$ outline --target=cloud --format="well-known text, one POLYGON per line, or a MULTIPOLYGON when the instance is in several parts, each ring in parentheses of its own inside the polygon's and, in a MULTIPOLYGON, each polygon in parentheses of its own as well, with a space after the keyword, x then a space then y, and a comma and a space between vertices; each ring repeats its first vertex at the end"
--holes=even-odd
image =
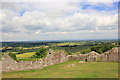
MULTIPOLYGON (((103 35, 107 31, 111 32, 110 34, 114 33, 116 32, 112 32, 115 31, 117 32, 118 27, 117 26, 118 21, 118 17, 117 13, 109 13, 109 11, 100 11, 95 9, 89 8, 91 9, 82 9, 83 5, 80 4, 82 3, 74 2, 62 2, 58 3, 58 2, 53 3, 49 2, 48 3, 42 2, 38 3, 4 3, 4 6, 2 10, 1 8, 0 15, 0 20, 2 23, 2 27, 3 27, 2 31, 4 36, 14 37, 13 36, 13 35, 17 37, 17 35, 21 35, 21 37, 19 37, 24 39, 25 35, 31 35, 31 40, 34 36, 35 37, 34 39, 41 37, 41 39, 46 39, 45 36, 46 35, 47 37, 55 39, 54 36, 61 36, 64 35, 64 37, 70 39, 71 35, 73 35, 77 37, 75 38, 79 37, 79 35, 89 36, 89 34, 93 35, 99 34, 103 35), (23 34, 23 38, 22 36, 23 34), (11 35, 8 35, 9 34, 11 35)), ((89 4, 98 6, 100 4, 90 3, 89 4)), ((110 4, 106 4, 106 6, 111 6, 110 4)), ((9 38, 4 37, 7 39, 9 38)), ((59 39, 58 37, 56 38, 59 39)), ((114 9, 113 11, 115 11, 114 9)))
POLYGON ((102 14, 96 13, 98 14, 94 13, 95 14, 91 13, 92 14, 84 13, 74 13, 74 14, 70 16, 62 17, 62 18, 58 16, 56 17, 50 16, 50 18, 48 14, 47 16, 45 12, 43 16, 39 15, 42 13, 40 12, 26 12, 28 13, 19 18, 16 19, 18 19, 17 21, 21 23, 21 24, 25 29, 33 31, 35 30, 39 30, 39 29, 44 32, 53 31, 69 31, 84 30, 96 30, 96 26, 99 30, 104 30, 117 29, 117 14, 112 15, 106 14, 102 14))

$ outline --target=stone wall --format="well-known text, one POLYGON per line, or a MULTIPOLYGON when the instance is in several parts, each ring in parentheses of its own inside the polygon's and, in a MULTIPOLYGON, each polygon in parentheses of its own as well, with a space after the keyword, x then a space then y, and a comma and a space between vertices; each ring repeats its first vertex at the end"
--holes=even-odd
POLYGON ((16 61, 11 58, 7 53, 4 53, 2 60, 2 71, 5 72, 15 71, 24 70, 40 69, 41 69, 47 66, 49 66, 55 64, 61 63, 69 60, 68 59, 66 56, 67 55, 63 53, 65 52, 60 51, 62 52, 55 52, 57 53, 54 52, 50 53, 52 52, 48 53, 48 54, 46 58, 34 61, 16 61))
POLYGON ((119 52, 120 48, 119 46, 119 48, 115 47, 117 48, 114 48, 108 51, 103 54, 101 54, 101 59, 99 60, 104 61, 120 61, 119 57, 120 55, 120 50, 119 52))
POLYGON ((99 54, 93 51, 89 53, 85 54, 73 55, 69 55, 67 56, 64 52, 64 51, 57 52, 53 52, 53 50, 50 50, 46 58, 35 61, 16 61, 11 58, 7 53, 4 54, 2 60, 2 71, 5 72, 15 71, 24 70, 40 69, 45 68, 43 67, 49 66, 55 64, 61 63, 69 60, 78 60, 93 61, 118 61, 118 54, 119 56, 118 48, 113 48, 113 49, 106 52, 102 54, 99 54))
POLYGON ((85 54, 71 55, 69 55, 69 59, 72 60, 79 60, 92 61, 108 61, 106 62, 111 61, 120 61, 120 59, 118 60, 119 57, 118 57, 120 54, 118 50, 120 50, 120 46, 119 48, 117 47, 115 48, 111 48, 113 49, 109 50, 106 52, 102 54, 97 53, 93 51, 89 53, 85 54))

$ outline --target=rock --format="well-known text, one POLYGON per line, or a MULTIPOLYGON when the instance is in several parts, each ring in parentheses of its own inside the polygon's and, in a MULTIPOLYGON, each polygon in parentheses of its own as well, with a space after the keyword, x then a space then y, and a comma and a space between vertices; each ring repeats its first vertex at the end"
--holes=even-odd
POLYGON ((79 63, 85 63, 85 61, 79 61, 79 63))

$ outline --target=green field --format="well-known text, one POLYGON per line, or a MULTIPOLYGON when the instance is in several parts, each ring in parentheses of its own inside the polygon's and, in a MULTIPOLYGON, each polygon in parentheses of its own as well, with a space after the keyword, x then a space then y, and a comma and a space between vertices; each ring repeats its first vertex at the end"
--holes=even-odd
POLYGON ((24 71, 8 72, 2 74, 3 78, 118 78, 118 63, 116 62, 93 62, 79 63, 79 61, 67 61, 69 62, 65 62, 63 63, 50 66, 47 67, 41 70, 34 70, 24 71))
POLYGON ((81 54, 79 53, 85 49, 87 49, 91 47, 92 46, 78 46, 76 47, 54 47, 51 49, 56 50, 63 50, 67 52, 68 53, 69 53, 78 54, 76 53, 81 54))

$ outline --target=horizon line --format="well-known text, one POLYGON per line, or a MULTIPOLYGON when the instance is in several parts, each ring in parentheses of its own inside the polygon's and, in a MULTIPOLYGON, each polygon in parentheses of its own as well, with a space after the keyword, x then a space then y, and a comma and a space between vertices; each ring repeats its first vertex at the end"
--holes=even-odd
POLYGON ((11 40, 5 41, 0 41, 1 42, 33 42, 33 41, 37 42, 42 41, 40 42, 45 41, 45 42, 48 41, 82 41, 86 40, 84 41, 89 40, 120 40, 120 39, 80 39, 82 40, 78 39, 74 39, 76 40, 70 39, 72 40, 68 39, 70 40, 65 39, 67 40, 15 40, 11 41, 13 40, 9 41, 11 40))

